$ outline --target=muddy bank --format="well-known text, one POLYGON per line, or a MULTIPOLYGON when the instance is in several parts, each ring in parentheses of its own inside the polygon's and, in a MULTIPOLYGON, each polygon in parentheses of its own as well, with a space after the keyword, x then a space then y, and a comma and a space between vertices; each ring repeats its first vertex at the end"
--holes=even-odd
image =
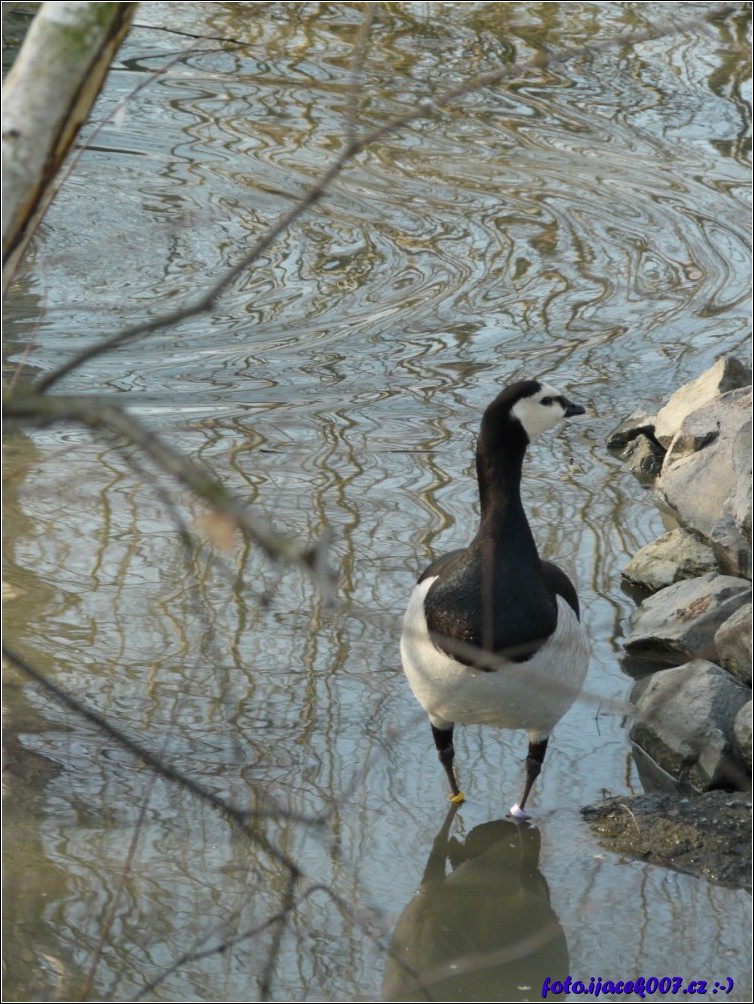
POLYGON ((643 859, 652 863, 699 876, 722 884, 751 888, 752 864, 751 797, 743 793, 718 790, 683 798, 671 793, 614 798, 582 808, 581 813, 604 845, 613 852, 643 859))

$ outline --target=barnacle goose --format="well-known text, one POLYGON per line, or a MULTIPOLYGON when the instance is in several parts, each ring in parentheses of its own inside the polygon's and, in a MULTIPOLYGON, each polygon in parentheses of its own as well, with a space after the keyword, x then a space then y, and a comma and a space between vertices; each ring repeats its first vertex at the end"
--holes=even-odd
POLYGON ((525 807, 534 781, 539 775, 551 732, 580 692, 589 660, 587 636, 580 622, 576 590, 567 575, 556 565, 540 558, 519 494, 525 450, 535 438, 565 418, 583 414, 586 409, 568 400, 557 389, 536 380, 521 380, 506 387, 485 410, 475 453, 481 506, 480 526, 470 546, 438 557, 420 576, 409 600, 401 637, 402 663, 412 691, 428 715, 435 744, 451 790, 450 800, 458 804, 464 800, 454 773, 453 724, 480 724, 527 731, 529 743, 522 793, 509 812, 515 819, 528 819, 525 807))

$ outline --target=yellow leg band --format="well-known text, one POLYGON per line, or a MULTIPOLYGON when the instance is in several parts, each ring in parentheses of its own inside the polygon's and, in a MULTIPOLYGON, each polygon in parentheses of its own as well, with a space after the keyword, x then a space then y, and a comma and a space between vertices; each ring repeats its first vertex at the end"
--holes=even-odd
POLYGON ((454 795, 449 795, 448 800, 455 805, 459 805, 463 803, 465 799, 463 793, 459 792, 458 794, 454 795))

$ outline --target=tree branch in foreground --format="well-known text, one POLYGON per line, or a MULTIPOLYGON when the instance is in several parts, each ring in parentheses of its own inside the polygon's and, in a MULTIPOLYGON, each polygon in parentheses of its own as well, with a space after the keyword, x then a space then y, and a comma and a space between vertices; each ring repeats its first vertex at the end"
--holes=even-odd
POLYGON ((306 569, 312 576, 326 601, 331 601, 337 577, 328 566, 329 535, 324 535, 313 547, 307 547, 274 531, 267 522, 254 515, 246 504, 228 491, 208 472, 194 462, 170 448, 156 435, 119 407, 103 399, 81 396, 50 396, 15 392, 4 400, 5 419, 18 420, 26 426, 45 427, 64 422, 77 422, 99 432, 104 429, 112 434, 122 436, 139 448, 164 472, 183 484, 213 507, 231 518, 239 529, 250 538, 274 561, 285 561, 306 569))
POLYGON ((2 126, 3 202, 2 234, 3 288, 7 285, 55 191, 52 181, 99 94, 114 55, 128 31, 137 3, 43 3, 33 21, 3 88, 2 126))
POLYGON ((90 723, 133 755, 143 761, 161 777, 176 784, 212 807, 234 825, 254 843, 297 879, 304 877, 298 865, 284 852, 274 846, 266 836, 251 825, 254 820, 291 818, 295 821, 318 826, 324 824, 324 820, 296 817, 278 809, 272 811, 244 810, 233 805, 171 766, 144 746, 132 739, 127 734, 95 712, 50 679, 11 648, 3 644, 2 655, 7 662, 24 675, 36 682, 57 701, 90 723))

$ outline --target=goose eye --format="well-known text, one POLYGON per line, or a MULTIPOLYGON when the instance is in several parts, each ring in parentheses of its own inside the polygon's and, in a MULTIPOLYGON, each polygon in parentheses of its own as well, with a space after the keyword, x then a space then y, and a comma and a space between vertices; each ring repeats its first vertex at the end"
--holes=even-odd
POLYGON ((545 406, 549 406, 553 404, 554 398, 550 396, 547 396, 541 399, 541 404, 545 406))

